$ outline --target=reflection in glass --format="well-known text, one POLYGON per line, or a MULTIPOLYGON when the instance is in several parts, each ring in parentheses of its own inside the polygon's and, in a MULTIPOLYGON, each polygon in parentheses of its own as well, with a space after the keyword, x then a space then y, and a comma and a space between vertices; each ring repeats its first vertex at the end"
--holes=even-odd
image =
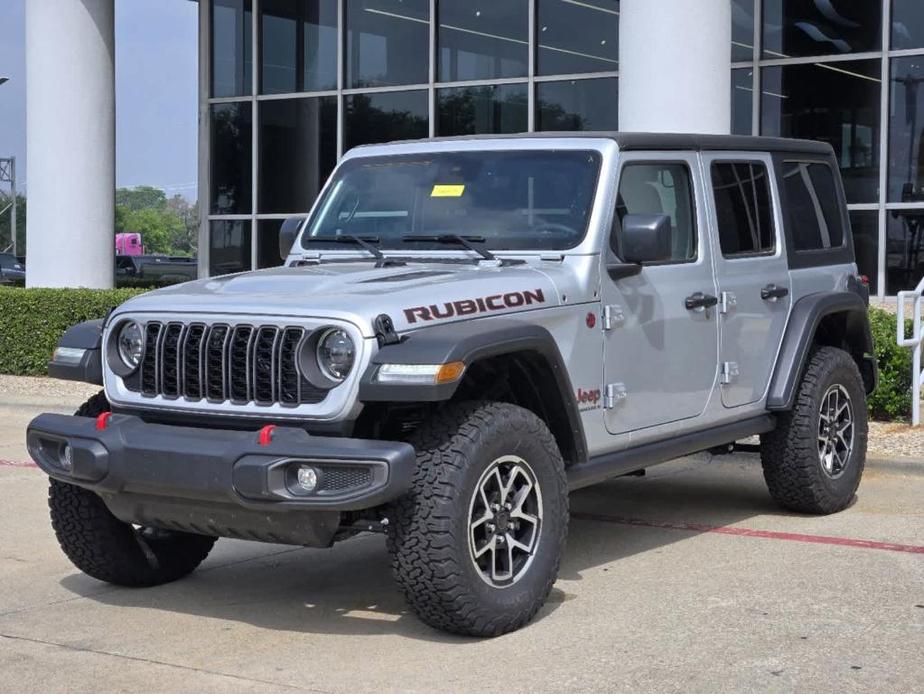
POLYGON ((252 127, 252 111, 250 102, 213 104, 210 110, 211 123, 210 132, 210 210, 212 214, 247 214, 251 213, 252 191, 251 131, 252 127))
POLYGON ((904 58, 896 58, 891 61, 891 77, 889 165, 889 202, 924 202, 924 55, 904 58))
POLYGON ((848 203, 876 202, 878 198, 878 164, 880 113, 880 62, 875 60, 822 63, 767 67, 762 70, 762 104, 761 133, 765 135, 819 140, 832 145, 843 176, 848 203))
POLYGON ((877 211, 863 210, 865 211, 851 211, 850 216, 856 260, 859 273, 869 278, 869 286, 871 294, 876 294, 878 286, 879 215, 877 211))
POLYGON ((537 97, 538 109, 536 123, 536 131, 597 131, 616 130, 618 125, 618 80, 614 77, 585 80, 572 80, 560 82, 540 82, 537 86, 537 97))
POLYGON ((347 87, 360 87, 426 83, 428 79, 429 9, 429 0, 349 0, 345 5, 347 87))
POLYGON ((438 5, 438 29, 439 81, 452 81, 517 77, 526 76, 528 69, 528 0, 504 0, 483 6, 472 5, 468 0, 442 0, 438 5))
POLYGON ((253 57, 252 34, 252 13, 251 0, 212 0, 211 15, 211 91, 213 97, 222 97, 250 95, 252 90, 252 67, 253 57))
POLYGON ((753 69, 733 69, 731 84, 731 133, 739 135, 752 135, 753 96, 753 69))
POLYGON ((356 94, 345 97, 345 148, 349 149, 359 145, 409 139, 418 139, 428 137, 428 107, 427 92, 423 90, 405 92, 390 92, 367 94, 356 94))
POLYGON ((537 41, 537 74, 543 75, 609 71, 617 71, 618 65, 619 0, 538 0, 536 37, 537 41))
POLYGON ((215 276, 251 270, 251 222, 247 220, 216 220, 209 223, 209 276, 215 276))
POLYGON ((732 0, 731 4, 732 26, 732 37, 731 58, 732 62, 741 61, 753 61, 754 55, 754 0, 732 0))
POLYGON ((902 49, 924 48, 924 4, 919 0, 892 0, 892 50, 902 49))
POLYGON ((256 269, 263 269, 282 265, 284 260, 279 254, 279 232, 284 220, 280 219, 258 220, 257 228, 256 269))
POLYGON ((336 164, 337 110, 336 96, 261 101, 259 122, 260 132, 260 179, 258 183, 258 210, 262 213, 285 213, 304 212, 309 209, 321 187, 336 164))
POLYGON ((337 0, 260 0, 261 40, 261 93, 283 93, 337 89, 337 0))
POLYGON ((441 89, 437 93, 437 135, 495 134, 523 132, 527 130, 527 86, 523 84, 441 89))
POLYGON ((765 58, 773 58, 844 54, 880 50, 882 41, 882 2, 878 0, 763 0, 763 53, 765 58))
POLYGON ((924 245, 921 238, 924 233, 924 210, 893 210, 888 213, 886 236, 886 294, 895 295, 898 291, 914 289, 924 274, 924 245))

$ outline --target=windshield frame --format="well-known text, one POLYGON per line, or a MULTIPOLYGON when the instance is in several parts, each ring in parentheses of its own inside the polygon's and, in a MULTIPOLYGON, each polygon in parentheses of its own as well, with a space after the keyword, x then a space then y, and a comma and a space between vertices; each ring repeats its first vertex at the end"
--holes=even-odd
MULTIPOLYGON (((461 142, 432 142, 423 147, 418 143, 395 143, 365 146, 346 154, 321 190, 301 228, 292 252, 298 254, 313 252, 343 252, 354 254, 361 251, 352 243, 330 238, 326 246, 324 237, 317 236, 307 245, 302 241, 325 212, 345 171, 357 166, 406 159, 411 160, 423 157, 451 156, 455 154, 475 154, 481 152, 488 154, 539 154, 576 153, 591 156, 594 173, 583 226, 570 244, 559 248, 544 247, 498 248, 485 243, 484 249, 496 254, 528 255, 533 254, 562 254, 578 250, 587 242, 589 233, 595 223, 602 184, 608 171, 608 158, 594 140, 588 138, 554 141, 549 138, 531 140, 526 138, 520 140, 508 140, 503 143, 477 139, 461 142), (560 146, 565 141, 570 146, 560 146)), ((392 243, 380 247, 389 257, 427 255, 469 256, 475 253, 464 248, 437 244, 430 246, 414 242, 397 243, 395 239, 389 239, 392 243)))

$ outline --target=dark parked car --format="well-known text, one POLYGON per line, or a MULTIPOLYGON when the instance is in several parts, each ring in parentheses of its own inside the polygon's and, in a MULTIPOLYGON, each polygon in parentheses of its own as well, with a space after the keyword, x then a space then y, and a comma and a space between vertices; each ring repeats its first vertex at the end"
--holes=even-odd
POLYGON ((170 256, 143 255, 139 256, 116 255, 115 280, 117 287, 150 286, 164 286, 197 279, 197 260, 193 258, 170 256))
POLYGON ((6 253, 0 253, 0 285, 4 285, 23 286, 25 282, 25 264, 17 256, 6 253))

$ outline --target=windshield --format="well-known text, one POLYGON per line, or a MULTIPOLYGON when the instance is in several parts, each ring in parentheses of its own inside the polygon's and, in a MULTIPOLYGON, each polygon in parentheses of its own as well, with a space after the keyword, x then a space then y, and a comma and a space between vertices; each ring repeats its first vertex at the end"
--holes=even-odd
POLYGON ((598 177, 600 158, 597 152, 560 150, 556 151, 499 151, 451 152, 353 159, 344 163, 321 200, 303 238, 303 247, 310 246, 304 238, 336 240, 337 236, 352 236, 372 240, 383 248, 421 249, 436 248, 435 244, 404 239, 409 236, 459 235, 478 239, 480 247, 496 250, 522 249, 557 250, 570 248, 580 243, 586 231, 598 177))

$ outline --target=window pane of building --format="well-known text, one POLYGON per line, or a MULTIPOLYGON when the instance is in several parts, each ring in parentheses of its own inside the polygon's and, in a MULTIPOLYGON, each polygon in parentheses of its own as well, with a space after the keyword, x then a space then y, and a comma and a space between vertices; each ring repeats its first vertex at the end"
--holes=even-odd
POLYGON ((250 95, 252 90, 252 67, 253 57, 252 34, 252 15, 251 0, 212 0, 211 15, 211 92, 213 97, 224 97, 250 95))
POLYGON ((775 237, 769 179, 766 166, 760 163, 728 162, 712 163, 711 174, 721 251, 724 257, 750 255, 774 251, 775 237))
POLYGON ((251 270, 251 222, 247 220, 212 220, 209 226, 209 275, 213 276, 251 270))
POLYGON ((251 139, 252 121, 251 102, 216 104, 211 106, 210 172, 210 210, 212 214, 251 214, 252 192, 252 143, 251 139))
POLYGON ((528 126, 527 119, 528 108, 527 88, 525 84, 440 89, 437 93, 437 135, 494 134, 525 132, 528 126))
POLYGON ((732 0, 731 4, 732 26, 732 37, 731 58, 732 62, 745 61, 753 61, 754 39, 754 8, 755 0, 732 0))
POLYGON ((752 135, 753 95, 753 69, 748 69, 732 69, 731 92, 731 134, 746 135, 752 135))
POLYGON ((850 219, 857 265, 860 274, 868 277, 871 294, 877 294, 878 280, 879 214, 876 210, 850 211, 850 219))
POLYGON ((346 67, 348 87, 380 86, 427 83, 429 73, 429 0, 350 0, 345 4, 346 20, 346 67))
POLYGON ((441 0, 438 5, 438 30, 439 81, 453 81, 517 77, 526 76, 528 71, 528 2, 524 0, 503 0, 486 5, 474 5, 468 0, 441 0))
POLYGON ((616 130, 618 126, 618 81, 615 77, 584 80, 572 80, 560 82, 540 82, 537 86, 537 106, 536 131, 597 131, 616 130))
POLYGON ((808 251, 842 247, 844 242, 843 223, 833 172, 826 164, 812 164, 804 162, 785 162, 783 172, 787 219, 792 234, 795 251, 808 251))
POLYGON ((696 242, 696 226, 693 187, 689 169, 687 164, 668 162, 664 163, 630 163, 623 167, 619 180, 616 213, 621 223, 627 214, 654 215, 667 215, 671 218, 672 236, 672 249, 671 260, 677 262, 695 259, 697 253, 696 242))
POLYGON ((924 274, 924 248, 922 248, 922 233, 924 233, 924 209, 920 210, 889 211, 887 219, 886 254, 886 294, 895 295, 898 291, 914 289, 924 274))
POLYGON ((393 92, 366 94, 356 94, 345 97, 345 150, 359 145, 408 139, 418 139, 428 137, 428 96, 425 90, 406 92, 393 92))
POLYGON ((890 140, 889 153, 889 202, 924 201, 924 56, 905 57, 891 60, 890 140))
POLYGON ((619 0, 583 0, 576 2, 569 0, 538 0, 537 11, 537 74, 543 75, 609 71, 618 71, 619 0))
POLYGON ((260 269, 279 266, 283 264, 284 259, 279 254, 279 232, 284 220, 278 219, 271 220, 258 220, 257 228, 256 268, 260 269))
POLYGON ((261 93, 283 93, 337 89, 337 0, 260 0, 261 42, 261 93))
POLYGON ((882 15, 883 3, 879 0, 763 0, 763 54, 765 58, 777 58, 822 55, 836 55, 880 50, 882 42, 882 15))
POLYGON ((844 181, 848 203, 878 202, 878 161, 880 114, 880 60, 865 60, 825 64, 819 63, 769 67, 762 70, 762 95, 761 131, 764 135, 811 139, 829 143, 834 148, 844 181))
POLYGON ((335 96, 261 101, 259 122, 260 134, 260 178, 258 182, 258 213, 286 213, 307 212, 323 184, 336 164, 337 114, 337 101, 335 96))
POLYGON ((892 49, 901 49, 920 48, 924 47, 924 4, 919 0, 892 0, 892 49))

